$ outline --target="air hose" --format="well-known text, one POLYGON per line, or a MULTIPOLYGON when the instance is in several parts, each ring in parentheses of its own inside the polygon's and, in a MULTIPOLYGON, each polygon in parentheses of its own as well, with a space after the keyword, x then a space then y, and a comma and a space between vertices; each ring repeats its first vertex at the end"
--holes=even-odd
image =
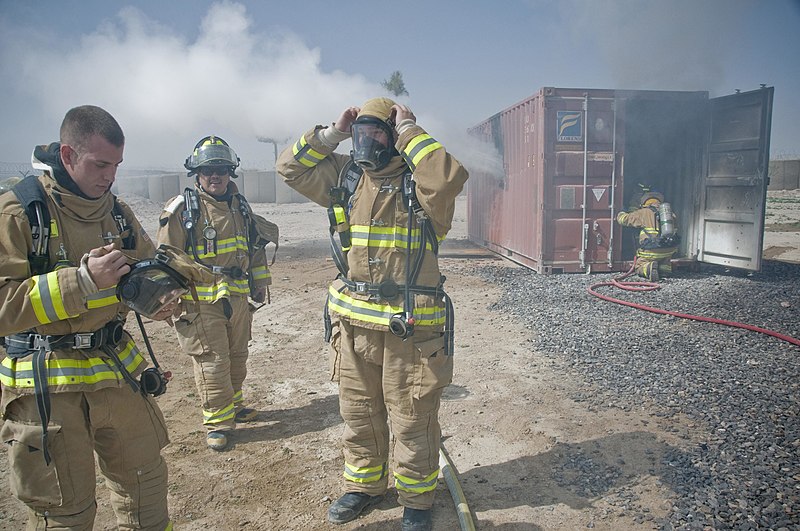
POLYGON ((738 322, 695 315, 665 310, 631 302, 604 295, 595 290, 603 286, 613 286, 623 290, 636 292, 656 290, 662 288, 658 283, 645 281, 625 281, 623 280, 634 273, 635 263, 628 272, 609 281, 592 284, 587 290, 590 294, 607 301, 647 311, 686 319, 725 325, 744 329, 768 335, 795 345, 800 346, 800 339, 756 326, 738 322))
POLYGON ((475 526, 464 494, 459 482, 457 472, 443 446, 440 446, 439 461, 439 465, 455 505, 459 521, 460 527, 462 531, 475 531, 475 526))

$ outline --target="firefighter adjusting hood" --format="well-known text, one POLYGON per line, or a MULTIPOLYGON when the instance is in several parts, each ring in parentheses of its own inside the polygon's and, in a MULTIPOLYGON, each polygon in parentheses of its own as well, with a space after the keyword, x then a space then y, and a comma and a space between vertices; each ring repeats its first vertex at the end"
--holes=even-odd
POLYGON ((378 171, 384 168, 391 162, 392 158, 399 155, 395 147, 395 125, 392 115, 392 107, 396 104, 393 100, 386 98, 373 98, 364 103, 356 119, 351 126, 351 130, 353 146, 352 156, 355 163, 365 170, 372 171, 378 171))

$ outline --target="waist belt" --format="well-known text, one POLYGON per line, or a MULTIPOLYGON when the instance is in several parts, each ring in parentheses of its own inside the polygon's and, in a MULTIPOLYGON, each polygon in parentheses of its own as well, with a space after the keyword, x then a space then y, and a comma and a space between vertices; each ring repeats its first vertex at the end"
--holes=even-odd
POLYGON ((96 332, 59 335, 43 335, 35 333, 23 333, 5 337, 6 350, 9 357, 13 359, 21 358, 33 353, 32 366, 34 379, 34 394, 42 426, 42 449, 45 462, 48 466, 51 460, 48 448, 48 429, 51 406, 48 388, 48 372, 46 362, 46 354, 56 349, 92 349, 101 348, 112 358, 128 381, 132 378, 127 372, 113 349, 123 338, 123 322, 115 319, 96 332))
POLYGON ((215 274, 223 274, 228 276, 236 280, 242 280, 250 277, 241 267, 235 266, 227 268, 220 266, 206 266, 215 274))
MULTIPOLYGON (((440 284, 436 287, 414 286, 409 286, 410 292, 437 296, 441 295, 444 299, 446 316, 444 329, 445 345, 445 355, 452 355, 454 351, 454 308, 451 299, 443 289, 445 277, 442 275, 440 284)), ((406 287, 397 284, 390 280, 377 284, 354 281, 339 275, 340 280, 353 292, 374 295, 387 299, 399 295, 406 287), (386 296, 387 292, 394 295, 386 296)), ((332 331, 332 323, 326 298, 323 314, 323 318, 325 333, 324 338, 326 342, 330 342, 332 331)))
MULTIPOLYGON (((354 293, 366 294, 379 297, 386 300, 395 298, 405 291, 406 287, 398 284, 391 280, 375 284, 366 282, 354 281, 339 275, 339 279, 354 293)), ((437 295, 444 294, 441 282, 439 286, 433 287, 421 286, 413 285, 408 287, 409 291, 420 294, 437 295)))
POLYGON ((116 346, 122 339, 123 326, 121 321, 111 321, 102 328, 94 332, 59 335, 43 335, 35 333, 22 333, 5 337, 7 355, 14 359, 24 357, 36 351, 43 350, 48 352, 59 349, 74 349, 85 350, 96 349, 107 345, 116 346))

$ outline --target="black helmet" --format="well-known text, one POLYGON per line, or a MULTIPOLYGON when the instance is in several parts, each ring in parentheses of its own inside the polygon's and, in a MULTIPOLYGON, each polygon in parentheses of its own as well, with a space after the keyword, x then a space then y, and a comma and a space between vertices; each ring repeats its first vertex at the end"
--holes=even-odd
POLYGON ((233 177, 237 177, 234 172, 235 168, 239 166, 240 159, 226 141, 218 137, 213 135, 202 138, 196 145, 191 155, 185 159, 184 167, 189 171, 188 176, 195 174, 200 167, 217 166, 225 166, 229 167, 233 177))

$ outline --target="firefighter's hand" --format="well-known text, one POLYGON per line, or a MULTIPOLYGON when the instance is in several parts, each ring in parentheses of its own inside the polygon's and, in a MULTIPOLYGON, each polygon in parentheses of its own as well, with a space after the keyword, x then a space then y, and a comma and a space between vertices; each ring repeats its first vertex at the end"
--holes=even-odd
POLYGON ((90 274, 98 289, 105 289, 116 285, 122 276, 129 272, 131 268, 128 264, 128 260, 122 251, 114 248, 114 244, 109 244, 105 246, 93 249, 88 254, 88 258, 86 262, 86 267, 90 274))
POLYGON ((176 309, 180 309, 180 301, 181 300, 177 299, 164 306, 161 310, 155 314, 152 318, 157 321, 162 321, 166 320, 169 325, 172 326, 172 318, 176 312, 176 309))
POLYGON ((399 126, 404 120, 410 120, 415 123, 416 122, 416 118, 412 111, 408 107, 404 105, 398 104, 392 105, 392 110, 394 114, 395 123, 399 126))
POLYGON ((350 107, 345 109, 340 116, 336 121, 334 125, 337 130, 344 133, 350 133, 351 126, 360 111, 360 107, 350 107))

